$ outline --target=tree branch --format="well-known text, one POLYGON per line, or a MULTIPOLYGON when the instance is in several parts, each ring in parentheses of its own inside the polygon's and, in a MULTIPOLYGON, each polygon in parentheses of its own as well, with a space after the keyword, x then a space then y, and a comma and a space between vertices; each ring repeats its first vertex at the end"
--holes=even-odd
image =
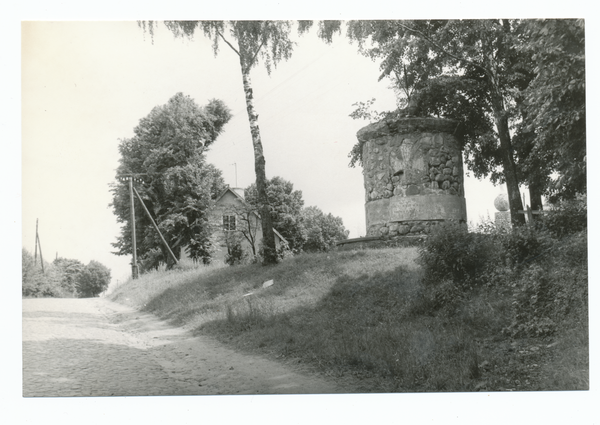
POLYGON ((246 71, 249 71, 251 68, 258 54, 264 45, 266 41, 266 38, 264 38, 261 44, 256 51, 250 62, 248 63, 246 71))
POLYGON ((241 57, 241 55, 235 47, 225 38, 219 30, 216 30, 217 33, 221 38, 236 54, 241 57))
POLYGON ((423 39, 428 42, 432 45, 438 50, 442 53, 447 55, 456 60, 467 63, 483 71, 487 75, 489 75, 489 70, 475 62, 469 60, 464 58, 459 57, 447 51, 441 46, 421 31, 411 28, 400 22, 398 22, 399 25, 408 31, 412 32, 416 34, 423 39))

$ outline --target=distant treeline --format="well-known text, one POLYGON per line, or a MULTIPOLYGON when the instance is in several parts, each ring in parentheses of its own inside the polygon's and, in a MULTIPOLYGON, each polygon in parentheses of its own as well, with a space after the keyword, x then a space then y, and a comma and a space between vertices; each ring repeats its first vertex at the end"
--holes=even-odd
POLYGON ((107 289, 111 278, 110 269, 98 262, 93 260, 86 265, 76 259, 57 258, 51 263, 44 262, 43 268, 29 251, 23 248, 22 253, 22 296, 27 297, 55 297, 60 298, 95 297, 107 289))

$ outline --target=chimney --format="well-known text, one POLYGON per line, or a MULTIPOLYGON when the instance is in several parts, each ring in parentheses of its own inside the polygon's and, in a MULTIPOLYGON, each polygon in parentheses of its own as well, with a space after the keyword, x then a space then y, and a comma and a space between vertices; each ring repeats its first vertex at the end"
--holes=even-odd
POLYGON ((242 188, 231 188, 230 186, 230 190, 231 190, 243 199, 244 199, 244 189, 242 188))

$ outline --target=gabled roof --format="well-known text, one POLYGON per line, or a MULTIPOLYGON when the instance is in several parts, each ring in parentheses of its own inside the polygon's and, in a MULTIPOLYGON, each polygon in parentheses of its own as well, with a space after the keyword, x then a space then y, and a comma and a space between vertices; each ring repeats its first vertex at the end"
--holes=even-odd
POLYGON ((216 199, 215 202, 217 202, 223 197, 224 197, 227 192, 231 192, 232 194, 246 205, 248 205, 248 204, 243 197, 238 194, 238 193, 228 186, 216 199))
MULTIPOLYGON (((227 187, 217 198, 214 203, 218 203, 229 191, 231 193, 246 206, 250 206, 250 204, 241 196, 235 191, 233 190, 229 187, 227 187)), ((273 229, 274 233, 283 241, 287 244, 287 240, 274 228, 273 229)), ((260 221, 260 215, 256 210, 252 210, 252 213, 256 215, 256 216, 260 221)))

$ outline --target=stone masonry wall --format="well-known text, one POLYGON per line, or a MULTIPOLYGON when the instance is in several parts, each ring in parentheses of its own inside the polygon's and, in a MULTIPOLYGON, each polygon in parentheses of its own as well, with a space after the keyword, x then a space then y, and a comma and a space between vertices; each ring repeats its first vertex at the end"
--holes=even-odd
POLYGON ((466 221, 466 210, 464 196, 462 155, 458 141, 454 135, 458 123, 450 120, 434 118, 399 118, 369 125, 358 132, 357 136, 362 145, 362 152, 367 224, 367 236, 395 237, 428 233, 431 226, 445 220, 466 221))

